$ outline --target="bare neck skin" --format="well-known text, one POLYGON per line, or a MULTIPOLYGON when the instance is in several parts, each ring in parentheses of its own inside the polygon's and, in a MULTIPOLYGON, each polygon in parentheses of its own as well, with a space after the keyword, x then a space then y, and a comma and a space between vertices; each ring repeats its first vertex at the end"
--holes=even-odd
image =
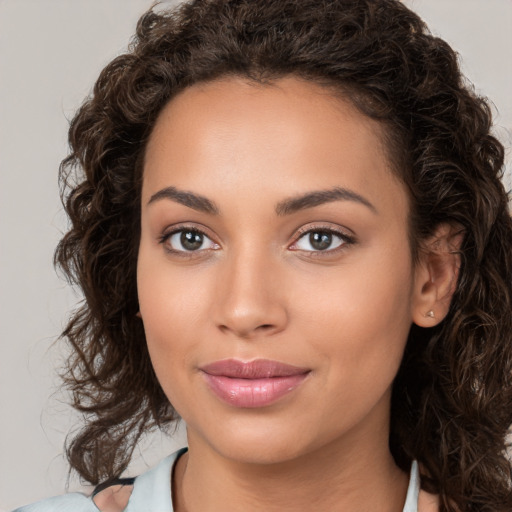
MULTIPOLYGON (((402 512, 408 485, 409 476, 397 467, 387 447, 388 430, 384 430, 376 435, 374 427, 378 427, 383 411, 376 408, 374 425, 365 425, 364 432, 356 428, 342 439, 289 461, 272 464, 246 464, 224 458, 193 432, 189 433, 190 451, 181 457, 176 466, 173 485, 174 508, 176 512, 217 511, 305 511, 315 510, 332 511, 356 510, 361 511, 378 510, 384 512, 402 512)), ((387 394, 382 401, 388 402, 387 394)))

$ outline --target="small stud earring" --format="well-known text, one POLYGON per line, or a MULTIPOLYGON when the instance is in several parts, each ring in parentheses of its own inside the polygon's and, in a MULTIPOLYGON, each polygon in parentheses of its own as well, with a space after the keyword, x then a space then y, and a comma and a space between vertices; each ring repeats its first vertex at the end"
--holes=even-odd
POLYGON ((431 318, 435 318, 435 314, 434 314, 433 310, 431 310, 427 312, 425 316, 431 318))

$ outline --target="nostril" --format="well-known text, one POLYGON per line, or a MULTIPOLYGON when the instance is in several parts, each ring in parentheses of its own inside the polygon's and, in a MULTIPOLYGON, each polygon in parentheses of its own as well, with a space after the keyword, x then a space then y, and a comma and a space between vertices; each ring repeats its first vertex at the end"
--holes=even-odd
POLYGON ((268 330, 273 328, 275 327, 271 324, 264 324, 258 327, 257 328, 257 329, 262 330, 268 330))
POLYGON ((277 327, 273 324, 263 324, 256 327, 252 329, 249 328, 245 329, 240 327, 236 329, 231 328, 227 325, 222 324, 217 327, 224 333, 226 333, 231 331, 236 333, 238 337, 247 338, 251 338, 254 334, 259 333, 263 334, 264 333, 270 333, 277 327))

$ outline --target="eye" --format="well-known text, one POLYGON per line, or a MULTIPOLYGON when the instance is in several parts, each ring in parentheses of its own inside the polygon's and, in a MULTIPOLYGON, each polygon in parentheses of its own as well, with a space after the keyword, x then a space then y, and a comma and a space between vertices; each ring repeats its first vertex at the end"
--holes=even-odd
POLYGON ((168 251, 176 253, 198 252, 199 251, 211 249, 216 249, 220 246, 214 242, 204 233, 196 229, 191 229, 189 228, 176 230, 163 236, 160 241, 165 246, 168 251))
POLYGON ((291 249, 312 252, 330 252, 347 244, 353 243, 353 239, 344 234, 335 231, 331 229, 313 229, 306 232, 292 245, 291 249))

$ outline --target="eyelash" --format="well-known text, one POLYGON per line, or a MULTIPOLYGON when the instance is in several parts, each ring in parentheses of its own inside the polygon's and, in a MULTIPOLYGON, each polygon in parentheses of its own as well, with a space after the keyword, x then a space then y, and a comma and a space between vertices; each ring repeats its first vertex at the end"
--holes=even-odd
MULTIPOLYGON (((296 248, 291 250, 309 253, 311 257, 321 257, 336 254, 341 251, 346 250, 347 247, 356 243, 355 237, 340 230, 335 229, 330 226, 316 226, 312 227, 305 227, 299 229, 294 241, 289 248, 295 245, 306 236, 312 233, 324 233, 335 236, 341 239, 341 244, 333 249, 319 250, 314 250, 310 251, 296 248)), ((205 231, 195 226, 189 226, 183 225, 176 227, 170 231, 163 234, 158 238, 158 242, 164 246, 165 251, 179 257, 190 258, 197 257, 198 254, 206 250, 217 250, 215 249, 202 249, 194 251, 178 250, 170 248, 166 243, 173 235, 184 232, 197 233, 208 239, 217 245, 205 231)))
MULTIPOLYGON (((176 227, 170 231, 162 234, 158 239, 159 243, 163 245, 166 252, 179 257, 188 258, 192 258, 198 256, 196 254, 208 249, 193 251, 189 251, 172 249, 166 242, 174 235, 180 233, 186 232, 197 233, 210 240, 212 239, 205 231, 195 226, 180 225, 176 227)), ((209 249, 210 250, 216 250, 214 249, 209 249)))
POLYGON ((291 246, 295 245, 303 238, 313 233, 324 233, 335 236, 341 239, 341 244, 333 249, 310 251, 299 249, 291 249, 296 251, 307 252, 310 256, 315 258, 332 256, 337 254, 342 251, 346 250, 349 246, 356 243, 356 238, 339 229, 336 229, 331 226, 321 225, 317 225, 312 227, 310 226, 301 228, 298 230, 298 234, 291 246))

